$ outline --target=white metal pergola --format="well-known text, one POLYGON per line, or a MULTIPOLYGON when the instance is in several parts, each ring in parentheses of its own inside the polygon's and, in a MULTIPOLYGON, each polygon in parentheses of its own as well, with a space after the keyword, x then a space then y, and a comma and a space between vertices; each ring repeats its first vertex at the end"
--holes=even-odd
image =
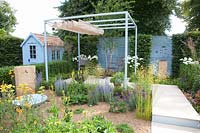
MULTIPOLYGON (((86 15, 74 16, 59 18, 44 20, 44 36, 45 54, 45 65, 46 77, 46 81, 48 81, 48 66, 47 51, 46 28, 46 24, 47 24, 53 21, 53 22, 62 20, 64 21, 76 19, 76 20, 79 19, 98 17, 108 16, 112 16, 113 18, 114 19, 99 19, 97 20, 85 21, 96 26, 100 29, 106 30, 119 29, 125 29, 125 61, 124 80, 124 87, 127 88, 127 78, 128 60, 128 30, 131 29, 135 29, 135 57, 138 57, 137 56, 137 26, 130 14, 129 15, 128 11, 124 11, 122 12, 114 12, 106 13, 92 14, 86 15), (115 14, 116 15, 124 16, 120 18, 114 18, 115 14)), ((78 67, 80 70, 80 33, 78 33, 78 56, 79 58, 78 67)), ((136 74, 136 68, 137 58, 136 58, 134 63, 135 63, 134 71, 136 74)))

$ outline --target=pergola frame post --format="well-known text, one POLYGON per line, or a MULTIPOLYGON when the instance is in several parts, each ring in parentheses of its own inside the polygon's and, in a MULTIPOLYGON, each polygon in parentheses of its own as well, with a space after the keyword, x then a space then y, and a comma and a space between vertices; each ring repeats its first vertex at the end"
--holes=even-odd
POLYGON ((128 55, 128 13, 126 13, 125 16, 125 68, 124 72, 125 70, 124 75, 124 88, 127 88, 127 78, 128 64, 128 57, 127 59, 128 55))
MULTIPOLYGON (((127 88, 127 82, 128 64, 128 42, 128 30, 131 29, 135 29, 135 63, 134 61, 135 66, 134 71, 136 75, 137 54, 137 26, 134 21, 133 19, 128 12, 129 11, 124 11, 122 12, 118 12, 104 13, 94 14, 75 16, 65 17, 61 18, 49 19, 44 21, 44 36, 45 54, 45 63, 46 77, 46 81, 48 81, 48 66, 47 53, 47 49, 46 30, 46 24, 49 22, 54 21, 69 20, 76 19, 91 18, 96 17, 109 16, 124 15, 124 18, 107 19, 91 20, 86 22, 88 22, 92 24, 97 23, 95 26, 100 27, 98 28, 106 30, 113 29, 125 29, 125 68, 124 73, 125 71, 124 78, 124 88, 127 88), (118 22, 120 23, 115 23, 118 22), (108 23, 109 22, 111 23, 108 23), (101 24, 102 23, 104 24, 101 24)), ((79 58, 78 65, 78 70, 80 70, 80 35, 78 32, 78 60, 79 58)))
POLYGON ((78 70, 80 70, 80 33, 78 33, 78 70))
POLYGON ((48 22, 44 21, 44 44, 45 58, 45 73, 47 83, 48 81, 48 61, 47 50, 47 46, 46 33, 46 23, 48 22))

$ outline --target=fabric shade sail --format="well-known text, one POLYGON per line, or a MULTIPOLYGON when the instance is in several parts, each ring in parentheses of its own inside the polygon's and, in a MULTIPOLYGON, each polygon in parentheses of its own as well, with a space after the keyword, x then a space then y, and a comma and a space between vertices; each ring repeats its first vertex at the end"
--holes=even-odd
POLYGON ((77 33, 91 35, 102 35, 104 34, 104 30, 103 29, 99 29, 98 27, 91 24, 87 22, 80 20, 78 21, 73 20, 69 21, 55 22, 50 26, 54 27, 52 28, 61 29, 77 33))

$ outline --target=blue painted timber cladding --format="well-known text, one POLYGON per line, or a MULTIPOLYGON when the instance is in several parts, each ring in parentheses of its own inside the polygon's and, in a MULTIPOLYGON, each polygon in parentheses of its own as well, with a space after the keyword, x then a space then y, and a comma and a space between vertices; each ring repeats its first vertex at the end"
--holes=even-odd
MULTIPOLYGON (((171 73, 172 55, 172 42, 170 37, 166 36, 153 36, 152 41, 152 48, 150 60, 150 63, 155 66, 156 70, 157 73, 158 71, 159 60, 160 61, 167 61, 168 66, 167 71, 168 75, 172 74, 171 73)), ((117 45, 117 46, 113 51, 113 57, 112 66, 112 70, 119 71, 123 69, 124 64, 123 60, 125 56, 125 38, 123 37, 119 37, 121 38, 114 38, 113 40, 117 45)), ((105 52, 104 48, 106 43, 108 39, 106 39, 100 38, 98 43, 97 46, 97 52, 99 59, 99 63, 103 68, 107 68, 108 66, 106 66, 106 57, 104 56, 107 56, 108 65, 109 65, 109 53, 108 51, 106 55, 105 52)), ((129 45, 133 45, 135 44, 131 44, 129 45)))
POLYGON ((171 68, 172 62, 172 41, 170 37, 166 36, 153 36, 152 41, 152 48, 150 61, 151 65, 152 63, 155 67, 157 73, 159 68, 159 61, 167 61, 167 74, 170 75, 171 75, 171 71, 172 67, 171 68))
MULTIPOLYGON (((44 63, 44 45, 36 39, 34 35, 32 34, 30 34, 26 40, 22 43, 21 48, 22 46, 23 60, 23 65, 35 64, 40 63, 44 63), (30 55, 30 45, 32 46, 36 46, 36 58, 34 59, 32 58, 31 60, 30 55)), ((58 51, 59 49, 60 53, 60 59, 57 58, 57 52, 55 55, 55 60, 62 60, 64 52, 64 48, 63 47, 49 46, 47 47, 48 55, 48 61, 53 61, 52 58, 52 51, 54 50, 58 51)))
POLYGON ((110 63, 110 51, 106 51, 105 49, 106 45, 109 45, 111 41, 112 42, 116 45, 115 46, 112 53, 113 53, 112 56, 112 62, 111 69, 115 71, 118 71, 122 69, 124 65, 124 61, 123 60, 125 56, 125 38, 123 37, 119 37, 121 38, 115 38, 109 39, 111 38, 105 38, 107 39, 100 38, 98 43, 97 46, 98 51, 97 52, 99 59, 99 64, 104 68, 108 68, 110 63), (107 59, 107 64, 106 61, 106 57, 107 59))

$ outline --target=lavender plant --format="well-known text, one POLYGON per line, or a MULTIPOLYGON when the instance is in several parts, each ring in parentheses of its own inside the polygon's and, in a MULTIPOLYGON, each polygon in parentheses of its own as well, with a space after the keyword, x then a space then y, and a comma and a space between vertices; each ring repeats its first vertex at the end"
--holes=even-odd
POLYGON ((69 86, 65 81, 60 78, 59 79, 55 81, 54 85, 55 87, 55 91, 57 96, 62 96, 62 92, 65 91, 63 92, 67 91, 68 86, 69 86))

